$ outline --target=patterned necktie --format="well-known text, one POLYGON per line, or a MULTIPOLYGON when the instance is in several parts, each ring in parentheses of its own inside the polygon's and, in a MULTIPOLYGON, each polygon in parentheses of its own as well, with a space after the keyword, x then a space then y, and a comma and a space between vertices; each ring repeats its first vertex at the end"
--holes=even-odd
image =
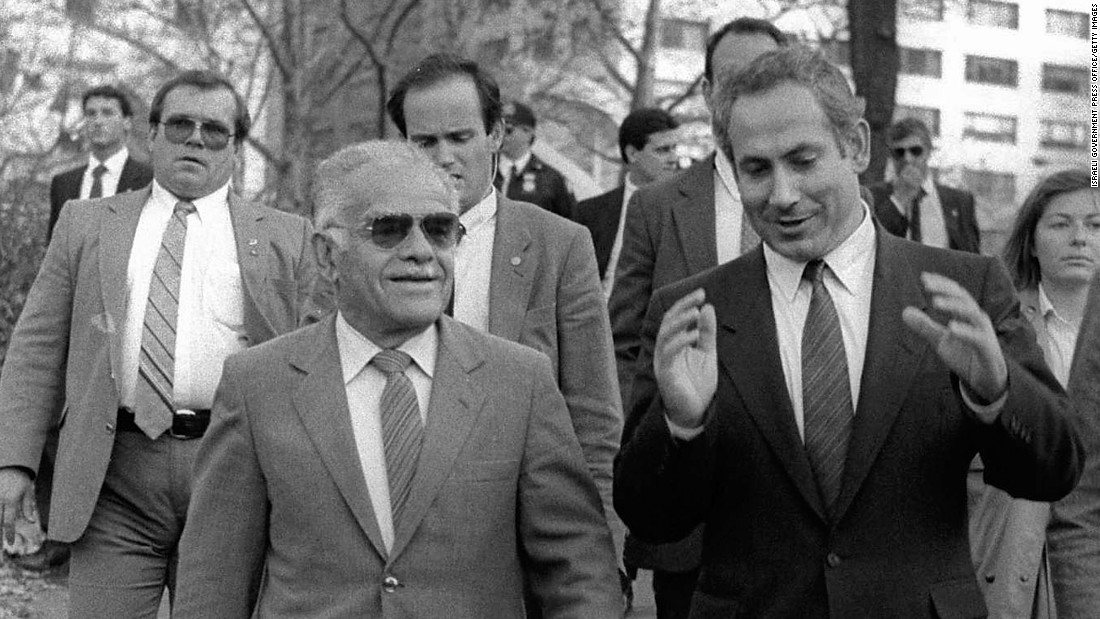
POLYGON ((102 197, 103 193, 102 184, 102 176, 107 172, 107 168, 100 162, 92 171, 93 180, 89 195, 89 199, 102 197))
POLYGON ((911 203, 908 218, 908 222, 909 238, 914 241, 921 242, 922 238, 921 229, 921 221, 920 204, 926 193, 922 187, 911 203))
POLYGON ((830 513, 839 493, 854 413, 850 389, 847 360, 840 325, 834 304, 823 280, 826 264, 819 259, 807 263, 803 278, 812 282, 812 295, 802 337, 802 375, 805 446, 813 471, 826 506, 830 513))
POLYGON ((150 283, 149 295, 146 307, 139 363, 139 378, 136 391, 135 421, 150 439, 155 439, 170 427, 175 408, 173 398, 175 344, 181 274, 187 226, 187 216, 196 210, 191 202, 181 201, 176 204, 173 214, 166 227, 150 283))
POLYGON ((405 371, 412 361, 409 355, 399 350, 387 349, 378 353, 370 362, 386 375, 387 381, 382 393, 380 404, 382 434, 390 493, 390 500, 394 529, 396 530, 411 490, 423 440, 423 426, 415 390, 405 371))

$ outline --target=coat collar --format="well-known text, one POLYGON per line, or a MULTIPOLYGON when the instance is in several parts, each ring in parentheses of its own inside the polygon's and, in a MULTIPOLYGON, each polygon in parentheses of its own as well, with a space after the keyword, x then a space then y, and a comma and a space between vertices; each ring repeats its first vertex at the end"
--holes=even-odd
POLYGON ((494 241, 490 279, 489 308, 489 333, 506 339, 518 342, 532 288, 534 276, 538 269, 537 252, 531 251, 533 236, 521 210, 515 202, 498 194, 497 222, 494 241))

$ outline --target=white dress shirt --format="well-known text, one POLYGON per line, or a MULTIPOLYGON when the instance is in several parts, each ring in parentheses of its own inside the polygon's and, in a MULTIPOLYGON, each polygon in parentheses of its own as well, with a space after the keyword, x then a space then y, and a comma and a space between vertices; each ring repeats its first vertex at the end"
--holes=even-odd
MULTIPOLYGON (((942 207, 938 194, 930 174, 921 184, 924 194, 920 201, 920 213, 921 243, 928 246, 948 248, 950 244, 942 207)), ((909 205, 900 205, 891 194, 891 201, 900 214, 909 219, 909 205)))
POLYGON ((1046 294, 1041 282, 1038 287, 1038 295, 1039 311, 1045 323, 1047 334, 1044 357, 1053 374, 1064 388, 1067 386, 1077 341, 1080 325, 1074 325, 1059 315, 1046 294))
POLYGON ((89 198, 94 180, 93 170, 102 163, 106 170, 101 178, 102 197, 116 195, 122 169, 129 155, 128 148, 124 147, 101 162, 93 155, 89 155, 88 165, 83 175, 79 197, 84 200, 89 198))
POLYGON ((624 190, 621 208, 615 236, 603 279, 603 289, 606 299, 610 298, 615 278, 615 273, 621 252, 623 240, 628 203, 637 188, 628 174, 624 182, 624 190))
POLYGON ((714 177, 715 197, 715 211, 717 263, 722 264, 738 257, 742 254, 741 241, 742 226, 747 225, 744 220, 744 210, 730 161, 719 148, 715 153, 714 177))
MULTIPOLYGON (((383 441, 380 405, 382 392, 386 384, 385 374, 370 362, 382 349, 348 324, 339 311, 336 320, 336 336, 347 400, 357 449, 372 506, 386 550, 391 550, 394 539, 394 530, 383 441)), ((406 372, 416 392, 422 422, 426 423, 437 353, 438 331, 434 324, 396 348, 407 353, 413 360, 406 372)))
MULTIPOLYGON (((181 275, 175 356, 174 398, 177 409, 210 409, 226 356, 246 348, 247 340, 244 329, 243 288, 237 256, 235 239, 228 208, 228 183, 211 194, 193 201, 197 211, 188 216, 188 224, 181 275)), ((150 284, 163 235, 178 199, 154 181, 149 199, 140 214, 127 269, 128 302, 123 334, 121 403, 133 407, 145 313, 150 284)))
POLYGON ((453 318, 487 333, 489 324, 489 294, 497 215, 497 193, 494 188, 485 198, 460 216, 460 220, 466 230, 466 234, 454 251, 454 266, 455 295, 453 306, 453 318))

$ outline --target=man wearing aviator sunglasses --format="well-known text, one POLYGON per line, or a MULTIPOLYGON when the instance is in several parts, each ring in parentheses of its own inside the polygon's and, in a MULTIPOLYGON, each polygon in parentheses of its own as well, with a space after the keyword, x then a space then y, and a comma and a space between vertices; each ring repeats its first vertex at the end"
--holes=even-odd
POLYGON ((454 252, 463 234, 452 180, 413 146, 394 142, 366 142, 338 151, 318 167, 314 184, 318 229, 313 242, 320 268, 335 283, 338 311, 324 320, 228 361, 211 427, 195 468, 195 491, 181 547, 178 617, 252 617, 382 616, 384 605, 407 617, 523 617, 525 582, 545 616, 619 619, 621 611, 611 536, 548 359, 540 353, 482 332, 442 314, 451 294, 454 252))
POLYGON ((976 219, 974 196, 968 192, 948 187, 933 181, 929 166, 932 149, 931 134, 927 126, 917 118, 904 118, 891 125, 888 134, 888 145, 894 167, 895 176, 893 182, 881 183, 870 187, 876 217, 885 229, 895 235, 928 245, 978 253, 980 249, 980 234, 976 219))
POLYGON ((248 202, 229 190, 239 148, 251 124, 244 102, 224 77, 205 71, 187 71, 165 82, 152 100, 148 135, 154 183, 141 190, 90 202, 76 202, 63 209, 40 272, 12 337, 0 385, 0 522, 6 530, 17 517, 35 518, 27 503, 47 427, 61 425, 48 534, 52 539, 72 543, 69 577, 69 615, 76 617, 132 617, 156 615, 165 587, 175 590, 178 545, 189 501, 192 463, 208 424, 223 362, 229 355, 292 330, 306 320, 317 269, 310 244, 313 229, 305 219, 248 202))

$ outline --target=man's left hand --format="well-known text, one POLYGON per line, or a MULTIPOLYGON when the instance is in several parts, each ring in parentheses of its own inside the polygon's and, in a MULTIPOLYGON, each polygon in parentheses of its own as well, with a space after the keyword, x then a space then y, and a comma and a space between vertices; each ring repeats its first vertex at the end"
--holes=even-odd
MULTIPOLYGON (((990 318, 967 291, 956 282, 942 275, 925 272, 921 277, 925 290, 931 297, 933 307, 946 313, 950 318, 946 325, 941 325, 919 309, 910 306, 904 309, 902 317, 907 326, 929 342, 946 365, 959 376, 971 393, 984 403, 991 403, 1003 396, 1007 389, 1007 366, 990 318)), ((993 423, 999 411, 993 410, 980 417, 984 423, 993 423)))

